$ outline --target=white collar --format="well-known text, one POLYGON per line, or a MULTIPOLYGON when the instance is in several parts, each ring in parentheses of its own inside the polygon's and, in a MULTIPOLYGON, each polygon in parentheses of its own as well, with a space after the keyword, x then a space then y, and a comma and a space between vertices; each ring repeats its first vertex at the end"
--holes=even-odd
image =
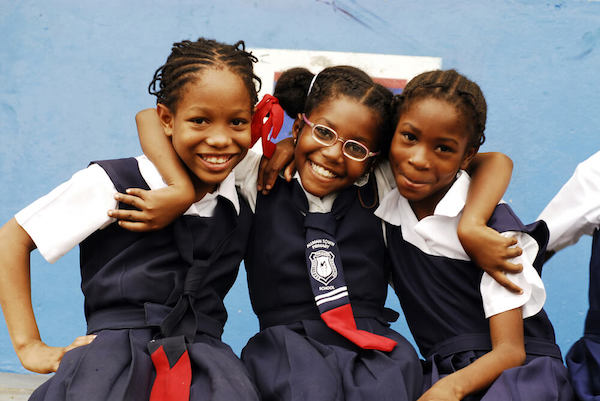
MULTIPOLYGON (((375 213, 378 217, 392 225, 399 226, 410 224, 411 225, 415 224, 416 218, 407 199, 402 196, 398 190, 392 190, 384 197, 375 213)), ((465 204, 470 183, 470 176, 464 171, 460 170, 454 183, 436 207, 433 214, 437 216, 456 217, 461 213, 465 204)))
POLYGON ((230 201, 233 205, 238 215, 239 215, 240 211, 240 205, 238 195, 235 184, 235 177, 232 171, 218 186, 216 190, 212 193, 207 193, 204 198, 199 201, 200 202, 208 197, 216 197, 220 195, 230 201))
MULTIPOLYGON (((240 207, 239 200, 235 186, 235 177, 232 171, 220 184, 219 184, 214 192, 206 194, 203 198, 191 205, 191 208, 196 207, 201 209, 204 204, 217 198, 219 195, 227 199, 232 203, 238 215, 240 212, 240 207)), ((142 176, 147 183, 150 189, 159 189, 167 186, 159 172, 150 160, 144 155, 136 157, 142 176)))

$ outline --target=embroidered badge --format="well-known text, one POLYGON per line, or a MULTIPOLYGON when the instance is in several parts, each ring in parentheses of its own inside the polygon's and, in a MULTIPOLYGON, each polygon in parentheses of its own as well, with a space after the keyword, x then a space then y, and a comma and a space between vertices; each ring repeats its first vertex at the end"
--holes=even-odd
POLYGON ((337 277, 337 269, 334 262, 335 255, 330 251, 322 250, 318 250, 311 253, 309 257, 311 264, 311 274, 314 279, 325 285, 327 285, 337 277))

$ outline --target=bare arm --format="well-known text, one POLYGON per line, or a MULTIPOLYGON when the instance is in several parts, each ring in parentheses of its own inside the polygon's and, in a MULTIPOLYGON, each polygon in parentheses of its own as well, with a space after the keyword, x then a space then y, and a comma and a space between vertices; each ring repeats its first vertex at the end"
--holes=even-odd
POLYGON ((195 199, 195 192, 193 184, 183 164, 176 153, 169 138, 165 135, 157 113, 155 109, 146 109, 139 112, 136 116, 136 121, 141 146, 144 152, 157 168, 159 172, 168 186, 159 190, 147 191, 137 188, 128 189, 126 194, 117 194, 116 200, 135 206, 140 211, 132 210, 109 210, 109 216, 117 218, 121 226, 132 231, 145 231, 163 228, 188 209, 195 199))
POLYGON ((490 330, 492 350, 464 368, 459 370, 435 383, 418 401, 448 400, 460 400, 470 394, 484 389, 492 384, 504 370, 521 365, 525 360, 525 355, 523 332, 523 322, 520 308, 512 310, 495 315, 490 318, 490 330))
POLYGON ((71 349, 91 342, 95 336, 88 336, 78 337, 69 347, 50 347, 42 342, 33 311, 31 296, 30 273, 30 252, 35 249, 35 245, 29 236, 13 218, 0 229, 0 302, 14 348, 22 364, 25 368, 38 373, 47 373, 56 371, 63 355, 71 349))
POLYGON ((458 228, 458 235, 464 249, 473 261, 503 286, 514 292, 521 292, 520 288, 505 277, 504 272, 516 273, 522 270, 522 266, 510 263, 509 259, 520 255, 522 251, 516 246, 516 239, 503 237, 498 233, 486 225, 498 203, 501 199, 510 181, 512 170, 512 162, 504 153, 478 153, 470 165, 469 172, 472 176, 472 180, 464 210, 458 228))

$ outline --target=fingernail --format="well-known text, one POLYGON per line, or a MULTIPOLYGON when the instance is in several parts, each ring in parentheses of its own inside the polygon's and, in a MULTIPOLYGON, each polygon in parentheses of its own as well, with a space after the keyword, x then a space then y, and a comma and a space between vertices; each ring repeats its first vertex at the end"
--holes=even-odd
POLYGON ((129 193, 127 194, 131 193, 131 189, 126 189, 126 193, 129 193))
POLYGON ((118 193, 114 195, 114 199, 119 200, 120 200, 120 193, 119 195, 118 193))
POLYGON ((113 212, 114 211, 110 210, 106 213, 108 213, 108 216, 112 217, 113 216, 113 212))

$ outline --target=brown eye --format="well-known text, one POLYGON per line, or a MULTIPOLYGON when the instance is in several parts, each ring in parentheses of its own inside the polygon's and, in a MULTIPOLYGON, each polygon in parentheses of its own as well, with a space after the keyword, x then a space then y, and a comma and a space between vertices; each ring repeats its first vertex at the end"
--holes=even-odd
POLYGON ((316 125, 313 130, 314 134, 321 140, 327 143, 334 143, 337 137, 336 133, 331 130, 331 129, 321 125, 316 125))
POLYGON ((348 155, 349 155, 356 158, 363 158, 367 156, 368 151, 364 146, 357 142, 351 141, 346 141, 344 145, 344 149, 348 155))

